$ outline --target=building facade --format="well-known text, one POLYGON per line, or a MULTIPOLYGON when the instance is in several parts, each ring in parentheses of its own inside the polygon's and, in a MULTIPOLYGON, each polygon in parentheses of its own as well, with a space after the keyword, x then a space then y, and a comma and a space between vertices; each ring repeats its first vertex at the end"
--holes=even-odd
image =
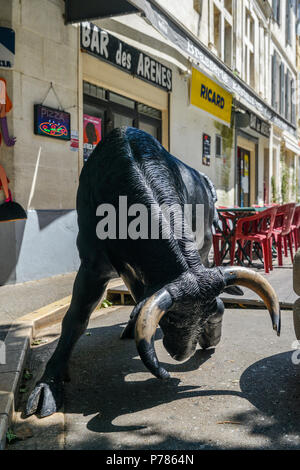
POLYGON ((80 171, 95 146, 112 128, 122 125, 132 125, 151 133, 173 154, 191 166, 208 175, 217 189, 219 205, 249 205, 275 201, 296 200, 298 196, 299 149, 297 132, 298 116, 298 86, 296 25, 297 21, 297 0, 150 0, 120 0, 118 10, 89 11, 83 1, 75 12, 70 1, 56 0, 0 0, 0 28, 12 30, 15 36, 14 64, 10 66, 0 60, 0 76, 6 81, 7 93, 13 105, 7 116, 8 133, 17 139, 15 145, 8 146, 3 139, 0 148, 0 162, 8 175, 13 196, 28 212, 28 221, 0 224, 0 251, 1 255, 0 284, 24 281, 76 270, 79 262, 76 247, 77 226, 75 204, 80 171), (54 135, 65 115, 71 120, 63 136, 54 135))

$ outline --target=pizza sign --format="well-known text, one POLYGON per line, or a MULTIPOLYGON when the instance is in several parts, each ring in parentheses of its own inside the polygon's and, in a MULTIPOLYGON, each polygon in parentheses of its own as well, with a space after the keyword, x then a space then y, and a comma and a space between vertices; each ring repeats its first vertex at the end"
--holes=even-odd
POLYGON ((34 133, 38 135, 51 137, 56 138, 62 140, 70 140, 70 113, 41 105, 38 104, 34 106, 34 133))

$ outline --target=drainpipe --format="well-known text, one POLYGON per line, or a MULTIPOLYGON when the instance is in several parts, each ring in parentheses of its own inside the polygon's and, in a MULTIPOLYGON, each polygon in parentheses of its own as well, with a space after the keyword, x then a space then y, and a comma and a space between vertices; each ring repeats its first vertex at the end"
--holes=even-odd
POLYGON ((234 107, 232 112, 234 112, 234 162, 235 166, 234 177, 234 204, 237 205, 238 205, 238 190, 237 186, 238 176, 238 170, 237 151, 237 131, 236 120, 235 107, 234 107))

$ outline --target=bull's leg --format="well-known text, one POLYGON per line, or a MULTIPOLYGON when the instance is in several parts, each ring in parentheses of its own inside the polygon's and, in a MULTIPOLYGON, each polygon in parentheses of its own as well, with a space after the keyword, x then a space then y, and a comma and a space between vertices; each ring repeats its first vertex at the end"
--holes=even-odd
POLYGON ((72 298, 70 306, 62 322, 62 332, 56 350, 46 366, 45 372, 28 399, 26 414, 29 415, 39 411, 42 417, 50 415, 55 412, 61 407, 63 400, 63 383, 66 378, 68 363, 73 347, 78 339, 86 329, 90 315, 104 293, 109 277, 101 275, 81 265, 75 280, 72 298))
POLYGON ((224 310, 224 304, 222 300, 218 296, 214 301, 207 306, 204 313, 211 313, 201 333, 198 337, 198 342, 202 349, 206 349, 213 346, 216 346, 219 342, 221 338, 222 326, 222 322, 224 310))

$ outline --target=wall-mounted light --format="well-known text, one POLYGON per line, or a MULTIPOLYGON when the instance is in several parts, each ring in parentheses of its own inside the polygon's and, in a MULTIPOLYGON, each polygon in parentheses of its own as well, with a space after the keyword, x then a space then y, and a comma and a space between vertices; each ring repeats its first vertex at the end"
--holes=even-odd
POLYGON ((192 74, 192 72, 188 69, 185 70, 179 69, 179 73, 181 77, 182 77, 186 80, 190 78, 192 74))

